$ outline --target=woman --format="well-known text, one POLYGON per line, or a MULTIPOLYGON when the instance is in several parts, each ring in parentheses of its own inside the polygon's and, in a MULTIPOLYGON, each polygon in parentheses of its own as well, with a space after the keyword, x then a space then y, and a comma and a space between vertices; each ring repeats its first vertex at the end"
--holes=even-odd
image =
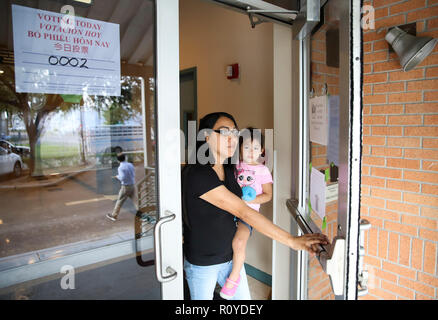
MULTIPOLYGON (((220 112, 207 115, 200 120, 199 128, 200 134, 204 135, 207 146, 199 143, 197 147, 197 164, 185 166, 182 177, 184 222, 184 268, 192 300, 212 300, 216 283, 223 287, 232 267, 232 259, 233 255, 232 242, 236 229, 235 217, 245 221, 261 233, 296 250, 307 250, 313 255, 315 244, 328 244, 326 236, 319 234, 305 235, 301 237, 295 237, 278 227, 258 212, 247 206, 241 198, 242 192, 236 180, 235 165, 230 161, 236 150, 239 135, 236 122, 230 114, 220 112)), ((238 287, 233 299, 242 300, 251 299, 246 276, 245 268, 241 268, 240 278, 236 283, 238 287)))

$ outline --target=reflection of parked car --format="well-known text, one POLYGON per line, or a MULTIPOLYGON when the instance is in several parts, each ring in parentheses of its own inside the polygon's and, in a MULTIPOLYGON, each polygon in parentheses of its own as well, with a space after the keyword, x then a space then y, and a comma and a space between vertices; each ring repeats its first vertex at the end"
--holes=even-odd
POLYGON ((3 148, 19 155, 22 157, 26 158, 30 156, 30 148, 25 146, 17 146, 10 142, 6 140, 0 140, 0 147, 2 147, 3 148))
POLYGON ((23 164, 20 156, 8 150, 1 147, 0 148, 0 174, 8 174, 13 173, 15 177, 17 177, 21 176, 23 164))

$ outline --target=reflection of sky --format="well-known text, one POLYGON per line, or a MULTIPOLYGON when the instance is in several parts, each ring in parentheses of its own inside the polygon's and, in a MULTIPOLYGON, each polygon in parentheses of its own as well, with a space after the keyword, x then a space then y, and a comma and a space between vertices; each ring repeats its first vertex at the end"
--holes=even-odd
MULTIPOLYGON (((63 133, 78 131, 80 127, 81 121, 81 112, 79 108, 65 112, 59 111, 51 114, 49 118, 46 122, 45 129, 46 133, 52 132, 63 133)), ((100 113, 94 109, 85 106, 83 109, 83 117, 84 129, 92 129, 96 126, 105 125, 105 120, 103 116, 98 114, 100 113)), ((124 125, 142 125, 141 117, 142 116, 138 115, 127 121, 125 121, 124 125)))

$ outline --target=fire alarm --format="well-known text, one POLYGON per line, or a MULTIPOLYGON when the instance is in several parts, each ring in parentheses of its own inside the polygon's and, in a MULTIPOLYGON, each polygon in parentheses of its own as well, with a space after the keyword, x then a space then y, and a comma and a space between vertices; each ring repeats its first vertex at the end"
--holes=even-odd
POLYGON ((239 78, 239 66, 236 62, 236 64, 232 64, 227 66, 227 70, 226 75, 227 75, 227 79, 235 79, 239 78))

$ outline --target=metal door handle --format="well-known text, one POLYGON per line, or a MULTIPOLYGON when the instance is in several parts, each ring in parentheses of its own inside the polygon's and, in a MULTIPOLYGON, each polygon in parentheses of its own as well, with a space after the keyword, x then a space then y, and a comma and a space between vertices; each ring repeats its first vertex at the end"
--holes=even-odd
POLYGON ((162 270, 161 249, 161 239, 160 235, 161 227, 163 224, 171 221, 175 219, 176 215, 166 209, 165 213, 166 215, 160 218, 158 222, 156 223, 154 231, 155 252, 156 270, 156 276, 159 282, 163 283, 174 280, 177 276, 177 272, 171 267, 167 265, 166 271, 169 275, 162 275, 161 270, 162 270))

